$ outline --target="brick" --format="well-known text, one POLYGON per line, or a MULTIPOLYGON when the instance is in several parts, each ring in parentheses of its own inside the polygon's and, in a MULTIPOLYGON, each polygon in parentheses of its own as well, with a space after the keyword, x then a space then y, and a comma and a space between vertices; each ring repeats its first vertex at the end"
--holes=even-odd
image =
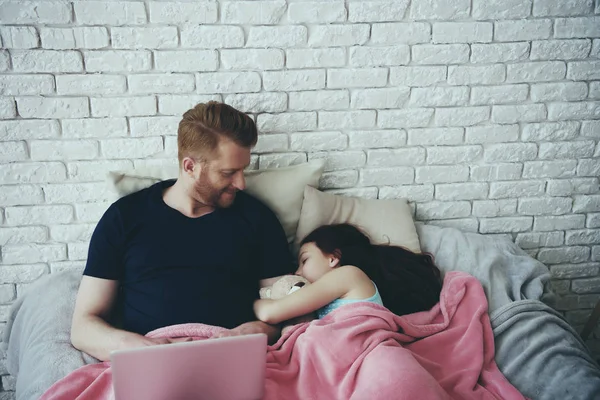
POLYGON ((54 93, 54 80, 52 76, 39 74, 33 75, 20 75, 13 74, 9 75, 0 76, 0 94, 5 95, 26 95, 49 94, 54 93))
MULTIPOLYGON (((84 222, 90 222, 97 223, 112 202, 100 202, 98 203, 91 203, 75 204, 75 210, 77 221, 84 222)), ((71 206, 68 207, 71 209, 71 206)))
POLYGON ((416 64, 432 64, 436 65, 455 64, 467 63, 469 59, 469 45, 465 44, 418 44, 413 46, 412 47, 412 61, 416 64))
POLYGON ((484 106, 477 107, 469 107, 455 108, 451 107, 445 108, 437 108, 435 112, 435 117, 434 122, 436 126, 469 126, 478 124, 489 120, 490 112, 490 107, 484 106))
POLYGON ((154 96, 139 96, 137 97, 113 98, 90 98, 91 104, 92 116, 97 117, 140 116, 151 115, 156 114, 156 100, 154 96))
POLYGON ((109 25, 113 26, 128 25, 139 25, 147 22, 144 4, 140 2, 125 2, 127 3, 93 1, 93 2, 74 3, 74 11, 78 23, 85 25, 109 25))
POLYGON ((592 261, 600 261, 600 246, 593 246, 592 249, 592 261))
POLYGON ((27 149, 26 142, 22 141, 10 141, 6 142, 0 142, 0 161, 17 161, 24 160, 28 158, 28 153, 27 149))
POLYGON ((473 6, 472 15, 474 19, 483 20, 492 20, 515 19, 529 17, 533 0, 473 0, 473 6))
MULTIPOLYGON (((263 83, 265 90, 272 91, 293 91, 308 90, 325 89, 325 70, 286 70, 284 71, 265 71, 263 74, 263 83)), ((259 88, 260 91, 260 76, 258 76, 259 88)))
POLYGON ((169 135, 177 135, 178 127, 181 118, 177 117, 167 117, 161 116, 159 117, 133 117, 129 118, 129 122, 131 135, 136 137, 145 136, 147 137, 169 135))
POLYGON ((581 119, 591 119, 600 117, 600 102, 593 102, 566 103, 552 103, 548 104, 548 119, 554 121, 558 120, 581 119))
POLYGON ((72 224, 68 225, 58 225, 50 227, 50 235, 53 240, 60 242, 77 242, 82 241, 89 242, 93 232, 96 225, 94 224, 72 224))
POLYGON ((465 232, 478 232, 479 223, 477 219, 471 218, 458 218, 460 219, 437 220, 432 221, 428 221, 428 224, 444 227, 448 227, 457 229, 461 230, 465 232))
POLYGON ((166 24, 185 24, 192 23, 201 24, 214 23, 218 22, 218 4, 210 2, 187 3, 167 2, 153 2, 149 4, 149 18, 151 23, 166 24))
POLYGON ((344 22, 346 19, 346 9, 343 3, 302 2, 304 3, 292 3, 288 5, 288 21, 295 23, 321 23, 344 22))
POLYGON ((8 264, 26 264, 43 262, 58 261, 66 259, 66 249, 64 244, 20 244, 18 245, 9 245, 3 247, 3 263, 8 264))
POLYGON ((394 87, 392 88, 360 89, 352 91, 350 107, 353 109, 379 109, 400 108, 405 104, 409 97, 410 91, 409 87, 394 87))
POLYGON ((390 82, 392 85, 415 86, 429 86, 444 82, 446 81, 447 71, 447 67, 443 66, 412 66, 406 67, 400 66, 402 67, 392 67, 390 70, 390 82))
POLYGON ((558 38, 583 38, 596 37, 600 36, 600 16, 595 16, 593 17, 560 18, 555 19, 554 35, 558 38))
POLYGON ((506 77, 506 71, 504 65, 500 64, 494 64, 496 65, 478 66, 452 66, 448 67, 448 83, 452 85, 481 84, 500 83, 504 81, 506 77))
POLYGON ((300 164, 307 162, 307 157, 306 153, 280 153, 278 154, 271 154, 261 155, 259 158, 259 169, 280 168, 300 164))
POLYGON ((182 47, 217 49, 243 47, 245 41, 243 28, 236 26, 214 26, 192 25, 185 25, 181 27, 181 43, 182 47))
POLYGON ((540 143, 539 153, 538 157, 541 159, 555 159, 560 158, 575 159, 587 157, 591 157, 593 154, 593 148, 595 143, 592 141, 572 141, 568 142, 540 143))
POLYGON ((556 178, 574 176, 576 173, 577 160, 551 160, 549 161, 530 161, 524 163, 523 178, 556 178))
POLYGON ((15 289, 14 285, 10 284, 5 284, 7 285, 0 285, 0 303, 7 304, 5 303, 10 303, 11 301, 15 299, 15 289))
MULTIPOLYGON (((158 109, 160 114, 165 115, 171 115, 180 116, 187 110, 192 108, 200 103, 205 103, 209 101, 215 101, 222 102, 222 95, 212 94, 214 95, 158 95, 158 109)), ((200 82, 198 79, 197 84, 197 89, 200 82)))
POLYGON ((57 182, 64 181, 66 178, 66 169, 63 163, 57 162, 55 163, 12 163, 4 166, 0 172, 0 182, 4 184, 11 183, 34 183, 57 182))
MULTIPOLYGON (((555 247, 559 246, 564 245, 564 239, 565 235, 564 232, 529 232, 525 233, 518 233, 515 243, 523 249, 528 249, 544 247, 555 247)), ((516 199, 514 204, 516 205, 516 199)))
POLYGON ((528 59, 529 55, 529 43, 503 43, 481 44, 471 44, 471 62, 476 63, 490 63, 514 61, 518 61, 528 59))
POLYGON ((77 27, 75 28, 42 28, 40 35, 42 47, 50 49, 79 49, 77 48, 94 49, 109 47, 109 39, 108 30, 104 27, 77 27))
POLYGON ((469 88, 465 86, 463 87, 437 87, 426 88, 415 88, 411 90, 410 106, 453 106, 466 104, 468 102, 469 92, 469 88))
POLYGON ((570 293, 570 281, 568 280, 561 280, 559 281, 551 281, 550 284, 554 293, 559 294, 565 294, 570 293))
POLYGON ((492 182, 490 188, 490 192, 489 199, 512 198, 518 198, 526 196, 540 196, 544 194, 544 181, 512 181, 508 182, 492 182))
POLYGON ((16 111, 16 107, 14 99, 10 98, 0 98, 0 119, 4 119, 15 118, 17 114, 16 111))
POLYGON ((542 82, 560 80, 564 79, 566 72, 566 66, 564 62, 560 61, 548 61, 546 62, 538 61, 536 62, 532 62, 516 64, 511 64, 507 65, 507 82, 542 82))
POLYGON ((414 109, 391 110, 384 110, 378 111, 378 118, 377 123, 380 128, 400 128, 423 127, 428 126, 433 116, 434 110, 429 108, 412 108, 414 109))
POLYGON ((312 28, 308 40, 308 47, 326 47, 345 46, 362 45, 366 43, 369 37, 370 26, 367 24, 354 24, 350 25, 317 25, 312 28))
POLYGON ((565 122, 556 122, 538 123, 524 124, 523 126, 522 141, 554 141, 570 139, 576 137, 579 129, 579 123, 574 121, 567 121, 565 122))
POLYGON ((389 46, 367 47, 358 46, 350 48, 349 63, 353 67, 376 66, 400 65, 409 63, 410 57, 410 50, 408 45, 399 45, 397 46, 389 46))
POLYGON ((316 130, 317 126, 317 116, 316 112, 291 112, 293 113, 273 114, 259 114, 257 120, 257 129, 261 132, 267 133, 274 132, 294 132, 316 130))
POLYGON ((414 169, 410 167, 391 167, 387 168, 368 168, 360 170, 359 185, 363 186, 391 185, 409 184, 414 182, 414 169))
POLYGON ((348 132, 349 140, 349 148, 367 149, 374 148, 397 147, 404 146, 407 141, 407 136, 405 131, 401 130, 380 130, 376 131, 352 131, 348 132))
POLYGON ((109 139, 101 141, 101 152, 103 157, 109 159, 143 158, 151 156, 161 152, 163 149, 163 142, 161 137, 150 137, 146 138, 109 139))
POLYGON ((435 196, 436 200, 446 201, 467 200, 483 199, 487 197, 488 191, 488 183, 469 183, 437 184, 435 188, 435 196))
POLYGON ((269 25, 279 23, 286 10, 286 1, 232 1, 221 3, 221 23, 258 25, 269 25))
POLYGON ((291 25, 286 26, 258 26, 250 27, 247 41, 246 42, 246 47, 292 47, 305 45, 307 41, 307 29, 305 26, 291 25))
POLYGON ((494 105, 492 109, 491 118, 493 123, 508 124, 520 122, 534 122, 544 120, 546 117, 546 109, 544 104, 523 104, 519 105, 494 105))
POLYGON ((372 1, 350 2, 348 5, 348 21, 353 22, 371 22, 394 21, 402 20, 405 13, 408 7, 408 0, 401 0, 397 1, 372 1))
POLYGON ((591 194, 600 191, 598 180, 597 178, 573 178, 571 179, 548 180, 546 190, 549 195, 556 196, 570 196, 574 194, 591 194))
POLYGON ((152 69, 151 54, 149 51, 140 50, 136 51, 112 50, 104 51, 86 51, 83 53, 87 72, 123 72, 146 71, 152 69))
POLYGON ((327 84, 328 88, 341 88, 364 87, 376 87, 385 86, 387 82, 387 77, 388 73, 387 69, 381 68, 354 68, 350 69, 327 69, 327 84))
POLYGON ((158 71, 173 72, 187 72, 210 71, 214 71, 218 69, 218 53, 214 50, 186 50, 182 51, 155 51, 154 54, 155 69, 158 71))
POLYGON ((346 50, 343 48, 326 48, 322 49, 286 49, 286 66, 289 68, 316 68, 339 67, 344 66, 346 62, 346 50))
MULTIPOLYGON (((590 248, 581 246, 571 246, 569 247, 562 247, 541 249, 538 255, 538 260, 546 264, 580 263, 588 260, 590 255, 590 248)), ((577 293, 577 292, 573 286, 573 291, 577 293)), ((576 281, 573 281, 574 286, 576 281)))
POLYGON ((577 175, 582 176, 600 176, 600 163, 595 159, 583 159, 578 161, 579 163, 577 171, 577 175))
POLYGON ((78 203, 114 200, 114 195, 104 182, 99 182, 95 183, 71 183, 67 184, 63 183, 59 184, 48 184, 43 187, 44 190, 46 203, 51 204, 78 203))
POLYGON ((68 243, 68 260, 84 260, 87 258, 89 245, 88 243, 68 243))
POLYGON ((568 65, 567 75, 567 79, 578 80, 587 80, 600 79, 600 61, 577 61, 575 62, 569 62, 568 65))
POLYGON ((289 93, 289 109, 301 111, 325 110, 348 109, 350 100, 348 91, 344 90, 326 90, 322 91, 293 92, 289 93))
POLYGON ((600 211, 600 195, 577 195, 573 196, 574 200, 573 207, 573 213, 584 212, 596 212, 600 211))
POLYGON ((536 102, 557 101, 571 101, 582 100, 587 97, 587 85, 583 82, 564 82, 559 83, 553 83, 535 84, 531 85, 531 99, 536 102))
POLYGON ((358 172, 351 170, 349 171, 342 171, 328 172, 324 173, 320 179, 319 184, 319 188, 324 189, 353 188, 358 182, 358 172))
POLYGON ((35 140, 30 142, 31 159, 36 161, 59 160, 79 160, 92 159, 98 157, 98 143, 93 140, 61 140, 57 141, 43 140, 35 140))
POLYGON ((558 60, 579 59, 586 58, 590 52, 591 46, 591 40, 548 40, 544 41, 532 41, 531 58, 533 60, 558 60))
POLYGON ((111 29, 111 41, 114 49, 155 49, 172 48, 177 47, 178 41, 178 33, 176 27, 116 27, 111 29))
POLYGON ((75 51, 36 50, 13 50, 11 56, 13 70, 17 72, 33 72, 37 73, 41 72, 58 73, 79 72, 83 70, 83 66, 81 54, 75 51))
POLYGON ((593 0, 574 0, 566 2, 558 2, 550 0, 535 0, 533 7, 533 16, 567 16, 584 15, 592 12, 593 6, 593 0))
POLYGON ((91 119, 87 118, 85 119, 64 119, 61 121, 62 125, 62 137, 71 139, 78 138, 99 138, 110 137, 127 136, 128 134, 127 122, 125 118, 109 118, 91 119))
POLYGON ((492 104, 515 103, 524 102, 527 97, 529 90, 528 86, 525 84, 517 84, 515 85, 487 86, 477 86, 471 88, 471 104, 477 105, 492 104))
POLYGON ((314 151, 337 150, 342 150, 347 148, 348 137, 340 132, 315 132, 311 133, 307 132, 307 133, 290 134, 290 149, 294 151, 314 151))
POLYGON ((494 40, 503 42, 522 41, 544 39, 551 37, 552 25, 552 20, 548 19, 524 20, 495 21, 494 40))
POLYGON ((408 145, 454 145, 462 143, 463 133, 464 132, 462 128, 426 128, 422 129, 410 129, 408 132, 408 145))
POLYGON ((598 138, 600 137, 600 123, 599 119, 594 121, 582 121, 580 134, 585 137, 598 138))
POLYGON ((437 22, 433 24, 433 43, 484 43, 492 41, 492 32, 493 24, 489 22, 437 22))
POLYGON ((600 243, 600 229, 587 229, 583 230, 567 231, 566 234, 566 245, 591 245, 595 244, 600 243))
POLYGON ((371 128, 375 126, 376 114, 375 110, 363 110, 359 111, 326 111, 318 113, 318 125, 320 129, 352 129, 371 128))
POLYGON ((65 24, 71 22, 71 7, 70 3, 45 1, 41 2, 37 1, 3 1, 0 5, 0 24, 4 25, 13 24, 26 24, 30 23, 41 24, 65 24))
POLYGON ((0 71, 6 71, 10 69, 10 57, 8 51, 3 50, 1 51, 0 52, 0 71))
MULTIPOLYGON (((46 227, 27 227, 5 228, 0 228, 0 245, 4 246, 7 245, 29 243, 42 243, 47 241, 48 236, 46 227)), ((2 276, 6 270, 4 264, 0 276, 1 281, 2 276)))
POLYGON ((47 274, 49 270, 47 265, 42 263, 37 264, 13 265, 3 265, 1 274, 0 275, 0 283, 4 284, 9 283, 11 284, 32 282, 36 280, 40 277, 47 274))
POLYGON ((39 41, 37 30, 33 27, 29 26, 6 26, 0 28, 0 36, 2 40, 2 44, 4 48, 27 49, 38 47, 39 41))
POLYGON ((427 164, 463 164, 472 162, 480 158, 483 152, 481 146, 467 146, 445 147, 436 147, 427 148, 427 164))
POLYGON ((429 24, 424 22, 412 22, 408 23, 378 23, 372 24, 371 33, 371 43, 376 44, 396 44, 401 43, 408 44, 429 43, 431 36, 431 28, 429 24))
MULTIPOLYGON (((473 207, 472 212, 473 216, 480 217, 492 217, 511 216, 516 214, 517 200, 515 199, 508 199, 504 200, 477 200, 473 201, 473 207)), ((485 188, 487 189, 487 184, 485 188)), ((487 190, 486 193, 487 196, 487 190)))
POLYGON ((225 98, 225 103, 230 105, 236 109, 246 113, 275 112, 284 112, 287 108, 287 97, 285 93, 275 93, 263 92, 261 93, 256 93, 240 95, 230 95, 225 98))
POLYGON ((249 71, 247 72, 227 72, 201 73, 197 75, 197 91, 201 93, 233 93, 256 92, 260 91, 261 85, 260 75, 256 72, 249 71))
POLYGON ((416 213, 416 218, 419 220, 446 219, 465 217, 470 215, 471 211, 471 207, 470 203, 465 201, 448 202, 432 201, 434 202, 420 203, 417 204, 416 213))
POLYGON ((519 198, 518 210, 519 214, 526 215, 561 215, 571 212, 572 198, 550 198, 546 197, 540 198, 519 198))
POLYGON ((531 217, 499 217, 495 218, 484 218, 480 219, 480 224, 479 231, 484 234, 489 233, 502 233, 507 232, 514 233, 527 231, 531 229, 533 218, 531 217))
POLYGON ((501 143, 517 141, 519 136, 519 126, 515 124, 516 125, 493 125, 468 127, 466 129, 465 143, 501 143))
POLYGON ((69 162, 67 163, 68 171, 68 176, 70 181, 86 182, 92 182, 104 177, 111 171, 121 171, 133 169, 133 162, 129 160, 116 160, 114 161, 91 161, 69 162))
POLYGON ((345 151, 341 152, 325 152, 309 153, 309 160, 322 159, 326 160, 324 171, 344 170, 351 169, 364 166, 366 162, 366 154, 362 151, 345 151))
POLYGON ((385 167, 408 166, 420 164, 424 164, 425 160, 425 149, 413 147, 415 148, 389 149, 380 149, 367 151, 367 164, 371 167, 385 167))
POLYGON ((393 199, 404 198, 413 202, 425 202, 433 200, 434 185, 403 185, 399 186, 385 186, 380 188, 378 199, 393 199))
POLYGON ((89 110, 88 99, 84 97, 54 98, 36 97, 22 97, 17 99, 17 106, 20 116, 24 118, 76 118, 89 116, 89 110))
POLYGON ((560 230, 577 229, 584 228, 585 224, 585 215, 565 215, 563 216, 545 216, 535 217, 534 226, 534 231, 553 231, 560 230))
POLYGON ((417 167, 415 181, 418 183, 444 183, 463 182, 468 180, 469 172, 469 168, 465 166, 425 166, 421 167, 417 167))
POLYGON ((439 19, 443 20, 464 19, 469 18, 470 8, 470 0, 459 0, 455 1, 449 0, 425 0, 417 2, 411 4, 410 14, 410 18, 420 20, 439 19))
POLYGON ((56 88, 57 94, 64 95, 76 95, 87 94, 91 95, 106 94, 120 94, 126 92, 126 80, 124 76, 118 75, 78 75, 70 74, 64 75, 56 76, 56 88))
POLYGON ((221 57, 221 64, 222 68, 230 70, 233 69, 253 69, 266 70, 281 69, 284 64, 284 54, 282 50, 276 49, 226 49, 220 51, 221 57))

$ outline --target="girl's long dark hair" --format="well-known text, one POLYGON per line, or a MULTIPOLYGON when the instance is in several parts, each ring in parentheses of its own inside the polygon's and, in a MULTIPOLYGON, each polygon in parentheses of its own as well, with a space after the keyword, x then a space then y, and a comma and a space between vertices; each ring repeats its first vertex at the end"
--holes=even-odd
POLYGON ((414 253, 402 247, 389 245, 373 245, 367 236, 354 226, 349 224, 323 225, 316 229, 302 240, 301 244, 314 243, 323 253, 334 255, 340 259, 340 265, 352 265, 359 268, 374 281, 380 292, 384 304, 389 310, 398 315, 403 315, 431 309, 439 300, 442 284, 440 271, 434 263, 431 255, 414 253))

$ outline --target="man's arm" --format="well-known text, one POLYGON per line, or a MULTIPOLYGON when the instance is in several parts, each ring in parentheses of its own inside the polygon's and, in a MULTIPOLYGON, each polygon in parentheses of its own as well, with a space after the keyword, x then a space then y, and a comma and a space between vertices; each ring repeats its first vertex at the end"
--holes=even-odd
POLYGON ((72 321, 71 334, 71 342, 74 347, 103 361, 110 360, 110 351, 134 347, 139 347, 170 342, 166 339, 151 339, 135 333, 122 330, 115 328, 106 322, 116 298, 118 287, 118 281, 98 278, 84 275, 81 282, 78 293, 72 321))

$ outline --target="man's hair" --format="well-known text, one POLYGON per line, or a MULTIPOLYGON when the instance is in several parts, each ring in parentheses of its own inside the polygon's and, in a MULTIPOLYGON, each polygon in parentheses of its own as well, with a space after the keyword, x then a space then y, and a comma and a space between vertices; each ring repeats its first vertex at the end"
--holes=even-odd
POLYGON ((243 147, 250 148, 256 144, 258 137, 255 122, 247 115, 226 104, 213 101, 206 103, 199 103, 193 108, 185 112, 178 128, 178 157, 180 166, 185 156, 195 157, 199 156, 203 159, 208 158, 208 153, 215 150, 221 137, 226 138, 243 147))

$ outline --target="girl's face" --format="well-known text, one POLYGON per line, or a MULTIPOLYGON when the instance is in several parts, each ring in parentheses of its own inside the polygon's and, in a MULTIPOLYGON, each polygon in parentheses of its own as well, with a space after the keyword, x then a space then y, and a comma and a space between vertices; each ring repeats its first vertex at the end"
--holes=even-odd
POLYGON ((305 243, 300 249, 298 261, 299 267, 295 274, 302 276, 312 283, 317 280, 339 264, 339 259, 331 255, 325 254, 313 243, 305 243))

